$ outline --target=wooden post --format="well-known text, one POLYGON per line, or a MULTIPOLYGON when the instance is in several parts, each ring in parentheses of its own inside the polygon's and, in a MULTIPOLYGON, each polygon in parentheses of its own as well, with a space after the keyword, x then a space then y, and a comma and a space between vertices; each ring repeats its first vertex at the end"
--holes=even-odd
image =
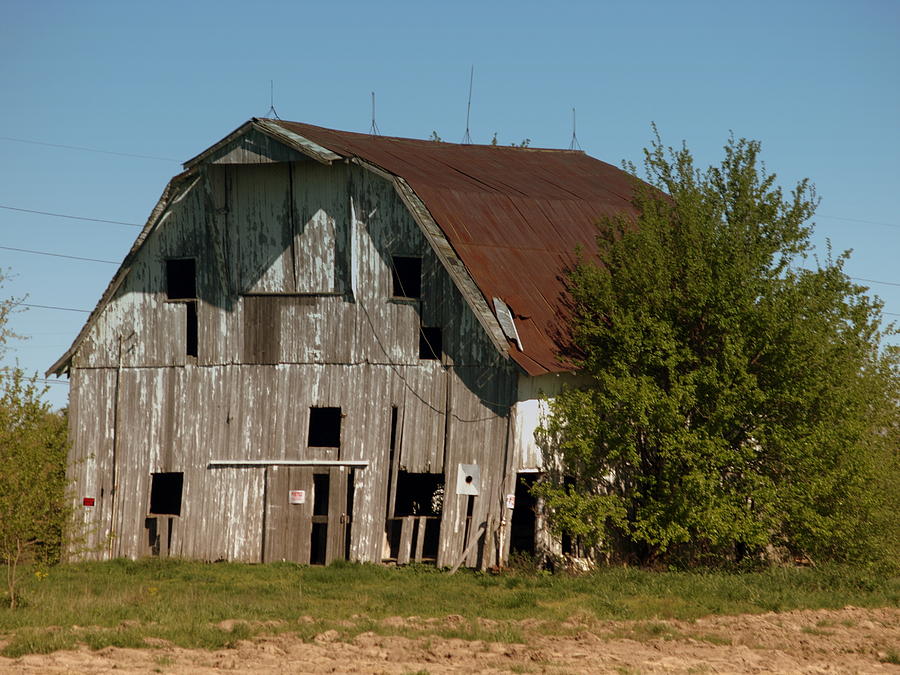
POLYGON ((414 560, 418 562, 421 562, 423 555, 426 525, 427 525, 427 520, 425 516, 419 516, 417 519, 417 527, 414 560))
POLYGON ((414 518, 413 516, 405 516, 402 520, 400 543, 397 558, 397 564, 400 565, 408 564, 410 559, 411 546, 412 542, 412 533, 414 518))
POLYGON ((457 562, 450 571, 449 574, 453 575, 468 557, 478 544, 482 532, 486 530, 487 523, 483 522, 478 528, 474 536, 470 540, 469 544, 457 562))
POLYGON ((494 515, 489 515, 484 535, 481 552, 481 561, 478 569, 483 572, 486 571, 489 564, 489 559, 493 548, 491 544, 492 537, 494 533, 494 515))

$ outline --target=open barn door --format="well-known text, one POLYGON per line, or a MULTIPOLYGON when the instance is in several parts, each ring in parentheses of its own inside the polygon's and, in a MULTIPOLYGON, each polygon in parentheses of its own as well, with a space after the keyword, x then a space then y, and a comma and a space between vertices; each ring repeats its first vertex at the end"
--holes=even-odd
POLYGON ((303 467, 271 466, 267 468, 265 541, 263 558, 266 562, 283 560, 306 564, 328 564, 335 560, 348 560, 353 506, 354 475, 352 467, 303 467))

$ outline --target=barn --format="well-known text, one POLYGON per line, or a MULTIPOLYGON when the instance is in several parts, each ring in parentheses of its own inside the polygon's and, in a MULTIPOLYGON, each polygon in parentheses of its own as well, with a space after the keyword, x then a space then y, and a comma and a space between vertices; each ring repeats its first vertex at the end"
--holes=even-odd
POLYGON ((531 551, 542 545, 541 516, 526 488, 543 466, 534 439, 542 397, 575 380, 564 357, 568 344, 563 273, 578 246, 592 247, 598 219, 631 210, 632 177, 579 151, 467 145, 358 134, 287 121, 254 118, 183 165, 185 170, 170 181, 140 234, 69 350, 47 372, 70 378, 70 468, 80 542, 69 551, 73 559, 156 556, 253 562, 283 560, 323 565, 338 559, 380 562, 432 561, 440 566, 497 564, 513 550, 531 551))

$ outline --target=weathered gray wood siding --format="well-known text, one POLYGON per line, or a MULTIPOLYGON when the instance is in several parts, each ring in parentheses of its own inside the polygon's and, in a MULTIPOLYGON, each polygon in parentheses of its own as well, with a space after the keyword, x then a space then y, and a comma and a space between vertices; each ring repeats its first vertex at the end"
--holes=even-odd
POLYGON ((76 557, 97 557, 103 554, 109 537, 112 519, 112 506, 113 454, 116 388, 116 373, 114 369, 105 368, 94 370, 73 369, 71 373, 69 404, 69 438, 71 443, 67 476, 73 486, 74 518, 69 555, 76 557), (93 507, 83 507, 85 497, 96 500, 93 507))
POLYGON ((513 463, 516 471, 527 470, 542 470, 544 466, 544 459, 535 437, 535 432, 546 419, 549 414, 548 402, 561 393, 564 389, 586 386, 591 383, 590 378, 569 373, 553 373, 536 377, 520 374, 518 382, 516 400, 513 412, 513 445, 515 452, 513 463))
POLYGON ((405 471, 448 474, 438 564, 452 564, 463 550, 467 499, 455 493, 457 464, 479 464, 482 482, 472 515, 477 524, 493 513, 498 524, 514 472, 510 410, 516 399, 517 375, 510 362, 500 357, 388 181, 355 165, 272 160, 274 151, 257 146, 226 148, 206 166, 146 240, 127 277, 75 354, 72 371, 73 472, 79 496, 96 496, 96 506, 79 512, 94 525, 95 555, 141 556, 149 552, 146 528, 152 472, 184 472, 182 511, 173 521, 169 554, 206 559, 253 560, 298 550, 287 538, 295 537, 283 494, 292 474, 283 468, 209 468, 209 461, 227 459, 327 459, 368 461, 368 468, 356 470, 350 554, 354 560, 381 560, 388 489, 392 405, 399 409, 397 465, 405 471), (165 260, 185 257, 198 260, 198 357, 185 356, 186 303, 166 300, 165 260), (422 300, 391 299, 391 255, 422 255, 422 300), (340 448, 306 448, 310 407, 340 407, 343 414, 340 448), (418 359, 419 325, 443 328, 443 361, 418 359), (114 455, 116 500, 111 499, 114 455), (112 531, 111 544, 98 545, 112 531))

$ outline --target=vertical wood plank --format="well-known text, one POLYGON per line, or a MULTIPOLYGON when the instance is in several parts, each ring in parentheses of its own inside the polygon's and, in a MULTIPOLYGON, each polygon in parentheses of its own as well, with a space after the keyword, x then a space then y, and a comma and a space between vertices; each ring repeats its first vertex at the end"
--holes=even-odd
POLYGON ((337 467, 330 469, 327 542, 325 563, 329 564, 335 560, 341 560, 345 558, 345 519, 347 487, 347 471, 345 467, 337 467))
POLYGON ((397 558, 397 565, 404 565, 409 563, 411 550, 413 528, 415 516, 407 516, 402 519, 400 542, 397 558))
POLYGON ((293 540, 291 549, 294 555, 294 561, 304 565, 310 563, 312 522, 311 517, 313 506, 312 502, 313 472, 310 467, 291 469, 291 486, 306 490, 306 503, 302 505, 297 505, 296 509, 292 514, 292 526, 288 535, 293 540))
POLYGON ((417 518, 416 538, 414 560, 418 562, 422 562, 425 537, 427 519, 424 515, 417 518))

